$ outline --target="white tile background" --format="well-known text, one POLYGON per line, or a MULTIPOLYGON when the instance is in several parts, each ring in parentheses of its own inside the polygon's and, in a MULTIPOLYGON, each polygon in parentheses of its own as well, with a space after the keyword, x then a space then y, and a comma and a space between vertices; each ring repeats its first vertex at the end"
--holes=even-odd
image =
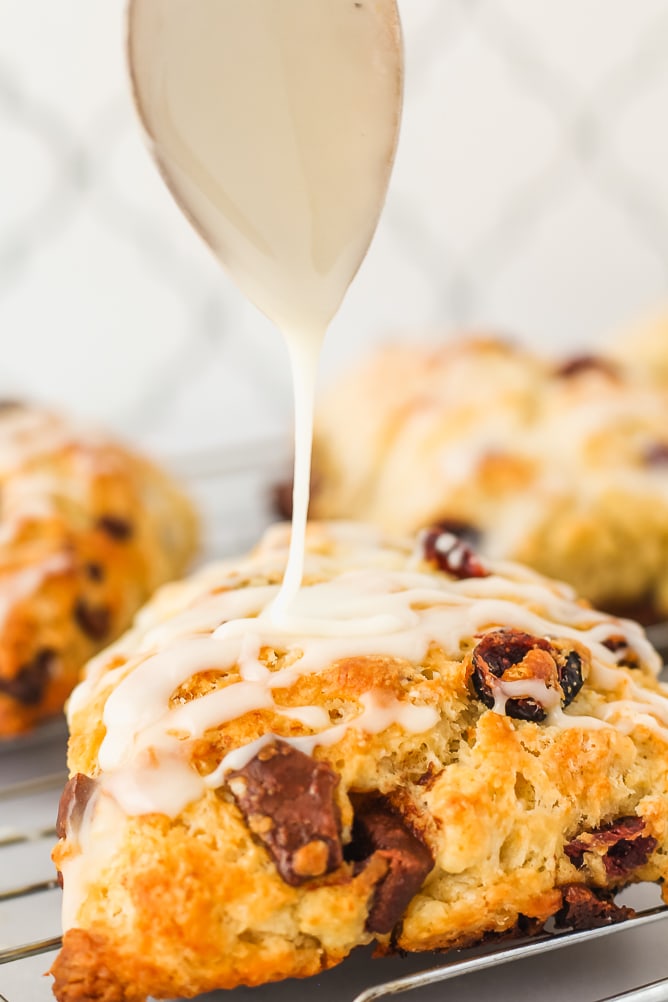
MULTIPOLYGON (((668 0, 400 0, 406 37, 407 85, 403 133, 389 201, 375 242, 332 330, 322 365, 326 375, 346 362, 358 349, 392 332, 489 325, 531 341, 576 347, 595 342, 642 310, 668 298, 668 0)), ((35 395, 90 415, 169 453, 252 436, 290 423, 289 377, 280 338, 220 273, 169 198, 142 147, 129 103, 123 56, 122 0, 0 0, 0 393, 35 395)))

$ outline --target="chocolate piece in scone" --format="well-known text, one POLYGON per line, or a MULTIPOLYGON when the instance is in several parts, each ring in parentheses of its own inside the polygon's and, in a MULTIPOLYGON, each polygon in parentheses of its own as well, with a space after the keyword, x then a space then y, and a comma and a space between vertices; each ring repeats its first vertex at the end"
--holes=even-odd
POLYGON ((343 858, 340 834, 340 818, 334 795, 339 778, 328 763, 318 761, 281 741, 266 746, 243 768, 229 774, 228 785, 251 830, 263 843, 272 857, 283 880, 294 887, 323 876, 340 867, 343 858))
POLYGON ((86 808, 97 786, 96 780, 78 772, 70 778, 64 789, 59 802, 56 824, 56 833, 59 839, 69 838, 76 839, 77 833, 86 808))
POLYGON ((556 928, 569 928, 573 930, 586 930, 618 923, 633 917, 636 913, 631 907, 617 905, 609 896, 580 884, 570 884, 562 888, 563 906, 555 916, 556 928))
POLYGON ((359 870, 372 859, 382 859, 387 865, 386 871, 377 884, 369 910, 366 926, 369 931, 380 934, 389 933, 400 920, 407 906, 433 868, 434 860, 428 847, 404 821, 400 814, 382 797, 369 797, 356 800, 353 841, 349 851, 352 858, 360 860, 359 870))

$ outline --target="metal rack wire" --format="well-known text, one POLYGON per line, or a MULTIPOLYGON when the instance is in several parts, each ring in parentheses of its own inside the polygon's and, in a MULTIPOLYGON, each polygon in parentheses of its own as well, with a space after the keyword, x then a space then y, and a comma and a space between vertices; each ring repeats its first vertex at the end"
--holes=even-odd
MULTIPOLYGON (((64 722, 56 721, 26 740, 0 747, 0 1002, 40 1002, 51 998, 49 982, 41 976, 59 945, 59 891, 49 854, 55 839, 54 823, 59 795, 66 779, 64 722)), ((367 954, 342 964, 335 981, 318 980, 318 991, 324 1002, 334 999, 367 1002, 413 991, 424 1002, 438 999, 482 999, 483 995, 470 994, 465 976, 494 972, 493 998, 534 998, 533 994, 516 994, 512 987, 524 984, 521 970, 527 971, 534 958, 573 957, 572 948, 602 944, 632 943, 631 955, 637 955, 638 944, 645 942, 643 959, 633 967, 633 974, 640 973, 651 955, 654 965, 647 965, 647 975, 659 979, 603 998, 600 986, 587 996, 574 993, 572 984, 549 998, 586 1002, 667 1002, 668 977, 661 979, 665 931, 657 929, 668 916, 668 905, 645 904, 637 909, 636 916, 621 924, 583 932, 562 932, 442 958, 419 959, 406 960, 399 976, 386 977, 388 970, 396 971, 396 962, 367 963, 367 954), (456 997, 443 987, 443 983, 458 978, 456 997), (519 974, 506 977, 501 971, 522 962, 519 974), (510 995, 498 992, 505 976, 510 995), (654 926, 656 933, 651 943, 645 941, 654 926)), ((249 448, 192 457, 178 464, 209 514, 209 551, 218 555, 245 544, 258 534, 268 516, 268 487, 283 466, 285 457, 275 443, 263 442, 249 448), (237 515, 242 510, 246 517, 242 523, 237 515)), ((207 1001, 285 1002, 309 995, 314 990, 304 982, 299 989, 292 985, 207 995, 207 1001)), ((604 946, 596 962, 605 965, 621 951, 604 946)), ((569 961, 564 958, 560 968, 567 970, 569 961)), ((559 978, 559 969, 553 965, 552 974, 559 978)))

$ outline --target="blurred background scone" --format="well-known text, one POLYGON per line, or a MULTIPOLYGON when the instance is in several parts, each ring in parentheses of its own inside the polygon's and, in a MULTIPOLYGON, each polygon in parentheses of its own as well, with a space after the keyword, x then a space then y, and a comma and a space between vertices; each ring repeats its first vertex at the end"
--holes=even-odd
POLYGON ((305 586, 286 622, 270 613, 287 555, 287 528, 274 529, 251 556, 208 568, 188 582, 168 586, 142 611, 132 631, 94 661, 70 702, 69 782, 61 802, 56 860, 64 886, 64 946, 53 968, 59 1002, 103 997, 108 1002, 135 1002, 318 973, 343 959, 355 946, 375 940, 381 952, 465 947, 491 933, 538 931, 550 916, 560 925, 585 928, 622 920, 631 913, 613 899, 627 883, 668 878, 668 694, 655 679, 661 664, 638 626, 589 609, 571 591, 519 566, 486 564, 471 548, 438 529, 416 538, 390 538, 369 527, 314 524, 309 528, 305 586))
POLYGON ((312 515, 317 518, 343 517, 375 522, 391 530, 413 530, 437 520, 472 538, 489 557, 520 560, 553 577, 568 581, 595 605, 652 622, 668 617, 668 394, 664 388, 614 359, 582 355, 556 363, 493 339, 470 338, 436 349, 417 344, 383 348, 331 387, 320 407, 315 434, 312 515))
POLYGON ((0 488, 2 500, 0 519, 0 738, 16 735, 60 711, 87 659, 127 627, 134 613, 158 585, 181 573, 195 550, 197 534, 196 517, 188 500, 165 473, 124 447, 38 407, 7 403, 0 410, 0 488))

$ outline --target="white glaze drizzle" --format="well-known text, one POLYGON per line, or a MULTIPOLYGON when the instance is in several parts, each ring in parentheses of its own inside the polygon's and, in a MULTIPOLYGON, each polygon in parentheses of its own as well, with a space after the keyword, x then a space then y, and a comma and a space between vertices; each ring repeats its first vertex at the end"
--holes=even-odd
MULTIPOLYGON (((172 618, 164 618, 160 599, 144 612, 134 632, 93 663, 88 679, 75 691, 70 708, 71 717, 99 692, 109 692, 102 716, 106 731, 99 753, 102 784, 129 813, 159 812, 173 815, 208 787, 220 786, 228 770, 240 767, 274 736, 270 723, 264 736, 228 753, 209 775, 201 777, 188 765, 191 743, 212 729, 257 710, 286 721, 287 741, 307 753, 340 742, 350 731, 372 735, 395 725, 413 733, 423 733, 438 724, 439 709, 416 701, 417 695, 409 689, 401 700, 375 689, 360 696, 357 716, 332 724, 324 708, 313 705, 282 707, 279 693, 306 675, 317 674, 345 658, 384 656, 420 665, 435 644, 454 660, 462 659, 462 645, 490 630, 512 628, 545 638, 570 641, 591 653, 590 680, 599 692, 623 693, 581 715, 574 706, 562 711, 559 690, 538 679, 503 681, 494 686, 495 712, 503 714, 508 698, 535 698, 547 711, 547 726, 588 728, 613 727, 623 732, 645 724, 668 741, 668 701, 663 694, 646 690, 615 664, 615 654, 603 645, 608 637, 622 635, 655 675, 661 664, 637 626, 576 604, 568 587, 554 584, 521 567, 505 564, 488 577, 459 580, 426 571, 406 540, 387 540, 363 527, 316 526, 311 530, 306 582, 294 598, 289 613, 276 620, 271 609, 279 585, 266 583, 266 576, 278 580, 286 558, 287 534, 272 532, 250 559, 208 570, 183 588, 190 604, 172 618), (174 696, 197 673, 209 671, 223 677, 222 685, 194 698, 174 696), (265 664, 262 649, 280 652, 285 666, 265 664), (135 651, 129 663, 118 666, 112 659, 126 648, 135 651), (294 736, 295 722, 311 733, 294 736)), ((166 616, 173 609, 175 591, 165 590, 166 616)))

